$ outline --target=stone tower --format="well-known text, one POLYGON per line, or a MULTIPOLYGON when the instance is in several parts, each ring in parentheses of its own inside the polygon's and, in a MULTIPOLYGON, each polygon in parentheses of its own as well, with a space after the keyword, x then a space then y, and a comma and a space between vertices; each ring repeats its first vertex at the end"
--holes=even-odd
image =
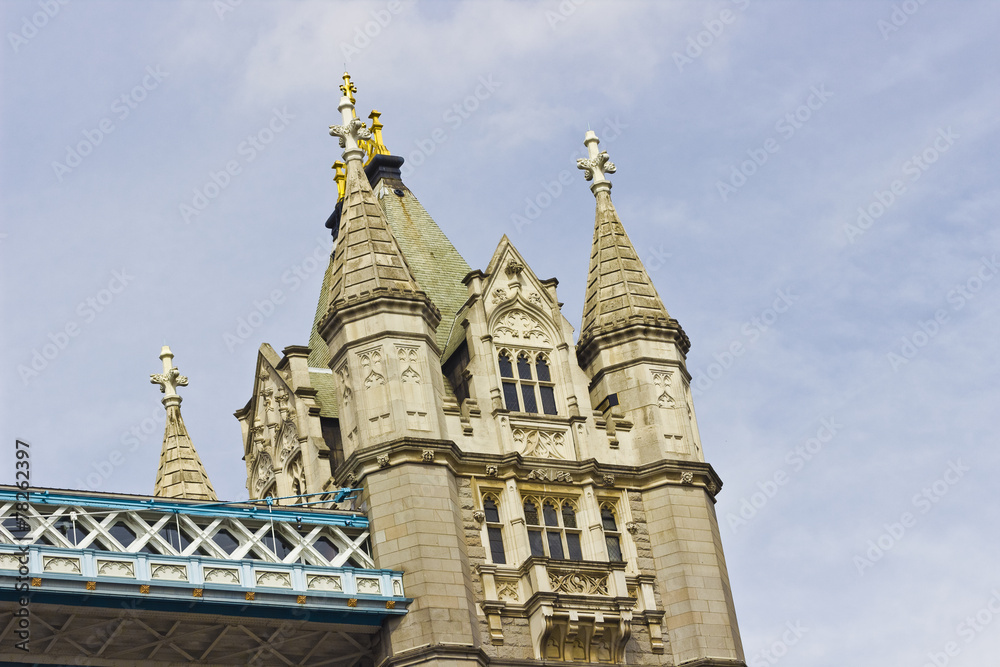
POLYGON ((344 150, 337 168, 338 202, 327 224, 335 238, 308 346, 260 347, 252 399, 236 415, 242 423, 250 498, 274 497, 280 505, 333 501, 340 488, 357 489, 354 506, 368 514, 372 555, 376 567, 402 571, 409 610, 385 624, 372 659, 378 665, 596 663, 738 667, 744 660, 714 506, 722 481, 703 457, 685 363, 689 342, 678 322, 671 318, 636 253, 612 204, 607 174, 615 170, 592 131, 584 139, 590 155, 579 163, 596 199, 596 219, 580 341, 558 302, 556 279, 540 279, 506 236, 483 271, 471 269, 401 179, 402 160, 385 149, 377 110, 367 126, 355 113, 354 85, 345 73, 339 123, 329 129, 344 150))

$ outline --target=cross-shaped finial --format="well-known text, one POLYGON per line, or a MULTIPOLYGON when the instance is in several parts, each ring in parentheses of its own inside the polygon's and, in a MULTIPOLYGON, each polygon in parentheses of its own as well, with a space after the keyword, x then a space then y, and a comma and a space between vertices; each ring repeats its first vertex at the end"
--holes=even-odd
POLYGON ((163 363, 163 374, 150 374, 150 380, 152 384, 159 384, 161 392, 165 394, 165 399, 172 396, 177 396, 176 387, 188 385, 188 378, 180 374, 178 369, 173 366, 172 360, 174 355, 168 346, 163 346, 161 351, 160 358, 163 363))
POLYGON ((594 181, 592 188, 602 183, 607 183, 610 188, 610 183, 604 174, 616 172, 616 166, 610 160, 606 151, 598 151, 599 138, 592 130, 587 130, 584 143, 588 151, 588 159, 577 159, 577 166, 584 171, 584 176, 587 181, 594 181))
POLYGON ((345 97, 349 98, 352 104, 357 103, 353 93, 357 92, 356 85, 351 81, 349 73, 345 71, 342 77, 345 83, 339 87, 345 97))
POLYGON ((338 137, 340 147, 345 149, 344 156, 345 162, 355 159, 362 159, 366 153, 360 146, 360 141, 372 140, 372 132, 365 126, 364 122, 357 118, 354 105, 355 100, 352 93, 356 92, 356 88, 350 80, 350 76, 346 71, 343 78, 345 82, 340 88, 344 94, 338 107, 342 115, 342 125, 334 125, 329 127, 330 135, 338 137))

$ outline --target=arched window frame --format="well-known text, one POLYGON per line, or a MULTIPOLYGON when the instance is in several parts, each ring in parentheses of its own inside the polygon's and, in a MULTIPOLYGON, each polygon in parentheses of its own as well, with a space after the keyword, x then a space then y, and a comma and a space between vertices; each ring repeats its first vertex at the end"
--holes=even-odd
MULTIPOLYGON (((307 493, 304 464, 301 452, 296 452, 286 466, 285 470, 288 480, 289 495, 296 496, 301 496, 307 493)), ((303 502, 302 498, 290 499, 290 504, 303 502)))
POLYGON ((486 551, 489 562, 500 565, 508 564, 508 555, 507 542, 504 537, 505 523, 501 500, 502 494, 498 491, 488 490, 481 493, 481 504, 484 517, 481 532, 481 538, 486 551), (495 513, 490 508, 488 503, 492 503, 495 513))
POLYGON ((567 497, 531 495, 522 495, 522 509, 525 519, 525 528, 528 534, 529 555, 537 557, 546 557, 563 560, 583 561, 582 532, 580 525, 580 508, 578 499, 567 497), (568 506, 572 511, 573 525, 568 525, 566 510, 568 506), (526 509, 529 502, 536 508, 534 517, 530 516, 526 509), (547 504, 553 508, 554 516, 549 515, 545 509, 547 504))
POLYGON ((526 347, 503 346, 498 348, 495 358, 497 372, 500 379, 505 409, 510 411, 534 414, 558 415, 553 368, 550 352, 526 347), (543 368, 547 377, 541 377, 543 368), (526 363, 521 363, 522 358, 526 363))
POLYGON ((622 535, 622 518, 616 503, 610 500, 604 500, 599 503, 600 523, 604 537, 606 550, 609 562, 628 562, 622 535))

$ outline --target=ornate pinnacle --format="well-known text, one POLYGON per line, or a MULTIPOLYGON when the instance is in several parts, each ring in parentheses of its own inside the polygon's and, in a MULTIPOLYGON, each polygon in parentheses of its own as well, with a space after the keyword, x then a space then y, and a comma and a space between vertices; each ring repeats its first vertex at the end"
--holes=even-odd
POLYGON ((369 157, 369 163, 376 154, 388 155, 390 153, 383 142, 381 131, 384 126, 379 120, 381 113, 376 110, 372 110, 368 117, 371 121, 370 130, 372 134, 372 140, 363 142, 362 146, 366 151, 369 157))
POLYGON ((349 73, 345 71, 342 77, 345 83, 339 87, 345 97, 349 99, 352 104, 357 103, 353 93, 357 92, 356 85, 351 81, 349 73))
POLYGON ((339 87, 343 93, 338 109, 341 113, 343 124, 330 126, 329 131, 331 135, 338 137, 340 147, 345 149, 344 156, 345 161, 362 158, 365 152, 361 146, 362 142, 372 139, 372 132, 365 127, 365 123, 356 117, 353 94, 356 90, 356 86, 350 81, 350 75, 345 72, 344 77, 345 84, 339 87))
POLYGON ((175 396, 179 404, 180 398, 176 391, 176 386, 188 386, 188 378, 180 374, 178 369, 173 366, 172 360, 174 355, 168 346, 163 346, 161 351, 160 358, 163 364, 163 374, 150 374, 150 380, 152 384, 159 384, 161 392, 165 394, 164 402, 175 396))
POLYGON ((339 160, 334 163, 332 167, 335 171, 335 175, 334 179, 337 185, 338 191, 338 201, 344 198, 346 187, 346 178, 345 163, 339 160))
POLYGON ((616 167, 610 160, 606 151, 598 151, 599 138, 592 130, 587 130, 584 143, 588 150, 589 159, 577 159, 577 167, 584 171, 585 180, 589 181, 593 180, 592 190, 596 191, 597 186, 603 183, 607 183, 606 187, 610 188, 610 183, 605 175, 616 171, 616 167))

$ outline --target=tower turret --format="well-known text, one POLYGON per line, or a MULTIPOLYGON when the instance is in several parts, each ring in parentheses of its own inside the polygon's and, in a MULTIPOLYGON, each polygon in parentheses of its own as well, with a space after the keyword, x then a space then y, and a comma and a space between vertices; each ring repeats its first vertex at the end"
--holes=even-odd
POLYGON ((444 437, 443 402, 444 388, 435 333, 442 315, 418 284, 378 202, 363 168, 366 152, 359 144, 376 140, 374 134, 356 117, 352 93, 357 90, 347 77, 339 107, 343 125, 330 126, 330 134, 339 138, 345 165, 344 196, 330 278, 327 311, 317 329, 331 351, 331 364, 338 386, 338 402, 345 457, 369 447, 404 437, 437 438, 444 437))
POLYGON ((641 462, 654 462, 666 457, 703 461, 703 457, 689 389, 690 376, 685 365, 685 356, 690 344, 678 322, 670 317, 624 228, 611 199, 611 183, 605 175, 616 170, 607 153, 598 150, 599 139, 593 131, 588 131, 584 140, 590 157, 577 161, 596 199, 596 219, 581 332, 577 348, 578 361, 591 379, 591 398, 594 406, 621 413, 635 425, 633 442, 641 462))
POLYGON ((163 346, 160 356, 163 366, 163 373, 150 375, 150 383, 160 385, 160 389, 165 395, 162 401, 166 411, 166 424, 158 471, 153 493, 156 496, 212 501, 218 499, 187 431, 180 412, 181 397, 176 392, 177 386, 188 386, 188 378, 180 374, 178 369, 172 365, 173 354, 168 346, 163 346))

